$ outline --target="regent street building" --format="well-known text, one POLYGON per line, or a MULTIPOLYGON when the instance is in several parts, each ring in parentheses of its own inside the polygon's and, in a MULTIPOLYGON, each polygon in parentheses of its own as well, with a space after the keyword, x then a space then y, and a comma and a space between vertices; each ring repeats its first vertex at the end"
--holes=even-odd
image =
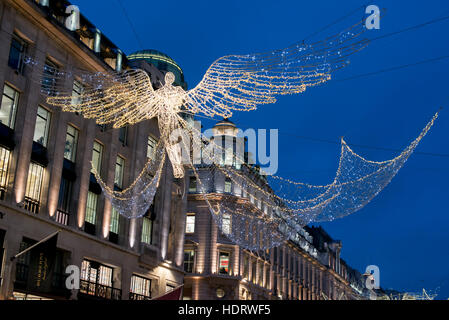
MULTIPOLYGON (((118 71, 137 66, 146 70, 150 75, 156 89, 161 84, 167 71, 175 72, 177 84, 185 87, 182 71, 173 60, 158 51, 150 50, 135 53, 128 58, 99 30, 81 14, 79 30, 71 31, 65 25, 67 1, 51 0, 0 0, 0 87, 2 91, 0 117, 0 299, 134 299, 143 300, 160 295, 184 283, 183 257, 186 197, 183 198, 185 182, 174 180, 170 165, 165 166, 154 204, 144 217, 129 220, 121 217, 104 196, 99 185, 91 172, 91 161, 109 187, 119 191, 129 185, 137 176, 147 160, 153 156, 159 133, 156 119, 119 129, 99 125, 74 113, 67 113, 46 104, 44 96, 40 94, 40 83, 33 80, 32 68, 22 62, 24 55, 39 60, 55 69, 79 68, 92 72, 114 70, 118 71), (30 290, 30 257, 27 252, 11 262, 13 256, 59 229, 51 288, 43 292, 30 290), (80 287, 69 291, 65 285, 65 269, 69 264, 80 268, 80 287)), ((82 81, 74 81, 65 85, 75 99, 83 89, 82 81)))
MULTIPOLYGON (((201 185, 197 182, 197 175, 191 174, 189 183, 184 258, 185 279, 184 292, 184 299, 202 300, 207 299, 236 300, 272 300, 276 299, 293 300, 345 300, 362 299, 364 287, 362 274, 348 266, 340 256, 342 245, 340 241, 335 241, 320 227, 305 227, 298 233, 286 240, 281 246, 263 251, 254 252, 240 247, 229 240, 227 236, 233 227, 231 214, 223 215, 221 230, 216 224, 204 199, 205 192, 217 198, 221 196, 245 198, 254 206, 262 210, 262 204, 248 191, 244 190, 222 172, 214 172, 210 179, 202 179, 201 185)), ((261 187, 266 186, 266 180, 255 166, 245 163, 237 167, 233 160, 236 151, 237 126, 226 118, 216 124, 213 129, 213 139, 219 146, 224 139, 234 140, 234 146, 230 144, 222 152, 223 165, 233 166, 261 187)), ((199 177, 205 177, 204 171, 211 170, 206 166, 197 166, 199 177)))

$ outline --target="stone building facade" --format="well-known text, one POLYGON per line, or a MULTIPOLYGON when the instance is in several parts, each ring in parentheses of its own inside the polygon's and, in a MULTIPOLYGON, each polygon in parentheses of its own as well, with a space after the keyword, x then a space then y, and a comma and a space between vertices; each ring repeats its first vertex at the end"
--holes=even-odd
MULTIPOLYGON (((341 242, 335 241, 321 228, 306 227, 279 246, 263 251, 250 251, 236 245, 227 238, 225 228, 219 228, 213 219, 202 193, 214 194, 218 202, 221 195, 247 198, 248 194, 223 177, 214 176, 210 186, 199 186, 196 182, 196 177, 192 174, 190 179, 186 220, 186 229, 184 255, 185 284, 184 289, 184 299, 200 300, 205 299, 285 299, 294 300, 359 299, 362 295, 357 291, 361 277, 353 276, 359 273, 346 266, 345 262, 340 258, 341 242)), ((237 128, 231 121, 226 119, 217 123, 213 129, 213 140, 224 141, 227 137, 236 138, 237 128)), ((264 177, 260 176, 256 167, 244 163, 238 170, 255 181, 259 181, 261 187, 265 182, 264 177)), ((204 171, 208 168, 198 166, 199 177, 205 176, 204 171)), ((230 157, 224 156, 224 165, 233 165, 232 160, 228 164, 226 159, 232 159, 232 150, 230 157)), ((232 217, 229 217, 228 227, 232 228, 232 217)), ((256 207, 261 204, 251 201, 256 207)))
MULTIPOLYGON (((40 94, 40 83, 33 80, 32 68, 21 62, 24 54, 59 69, 80 68, 89 72, 123 70, 135 65, 148 71, 156 87, 164 78, 164 67, 157 68, 145 59, 129 59, 83 15, 79 15, 80 27, 69 31, 67 8, 71 3, 59 0, 0 0, 0 87, 2 91, 0 120, 0 299, 148 299, 183 284, 183 253, 186 201, 183 181, 174 180, 170 165, 165 166, 154 204, 143 218, 129 220, 120 216, 105 198, 91 171, 91 160, 109 187, 119 190, 129 185, 136 177, 152 153, 158 138, 157 120, 151 120, 119 129, 99 125, 74 113, 67 113, 46 104, 45 97, 40 94), (47 292, 30 292, 27 282, 29 275, 29 257, 27 253, 11 262, 9 258, 57 230, 61 230, 58 236, 56 260, 51 290, 47 292), (80 289, 68 292, 64 284, 64 273, 67 264, 80 267, 81 278, 80 289)), ((82 81, 64 84, 75 99, 82 88, 82 81)), ((158 60, 158 52, 154 52, 152 59, 158 60)), ((168 58, 160 54, 165 64, 168 58)))

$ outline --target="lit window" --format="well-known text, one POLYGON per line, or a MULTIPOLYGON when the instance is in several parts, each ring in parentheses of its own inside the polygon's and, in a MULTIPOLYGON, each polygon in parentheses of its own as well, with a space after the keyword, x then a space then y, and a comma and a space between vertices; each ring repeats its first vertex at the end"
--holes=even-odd
POLYGON ((100 174, 101 168, 102 159, 103 151, 103 145, 102 145, 96 141, 95 140, 93 144, 92 163, 92 168, 96 168, 95 169, 99 175, 100 174))
POLYGON ((56 93, 56 84, 58 75, 58 66, 49 59, 46 59, 43 71, 43 76, 41 85, 42 91, 51 96, 54 96, 56 93))
POLYGON ((249 259, 248 255, 244 254, 243 263, 243 272, 242 274, 244 279, 248 280, 249 268, 249 259))
POLYGON ((226 178, 225 183, 225 193, 231 193, 232 191, 232 182, 230 178, 226 178))
POLYGON ((23 71, 23 65, 24 67, 23 59, 26 52, 27 45, 26 41, 25 41, 16 35, 13 35, 11 42, 11 45, 9 54, 8 65, 15 70, 20 73, 24 72, 23 71))
POLYGON ((50 112, 43 108, 39 106, 38 108, 36 121, 33 141, 34 141, 40 144, 45 147, 47 147, 50 124, 51 115, 50 112))
POLYGON ((74 106, 76 106, 82 103, 82 95, 84 91, 84 87, 80 81, 74 80, 72 90, 72 97, 71 104, 74 106))
POLYGON ((0 147, 0 199, 3 200, 5 195, 8 179, 8 175, 10 156, 10 151, 2 147, 0 147))
POLYGON ((166 290, 164 291, 168 292, 173 291, 175 288, 176 287, 170 284, 166 284, 166 290))
POLYGON ((157 140, 150 136, 148 137, 147 154, 147 158, 152 159, 154 159, 155 155, 156 148, 157 142, 157 140))
POLYGON ((193 273, 194 267, 195 250, 184 250, 184 271, 188 273, 193 273))
POLYGON ((131 278, 130 294, 131 292, 130 298, 133 300, 143 300, 146 298, 151 298, 151 280, 140 276, 134 275, 131 278))
POLYGON ((76 156, 77 147, 78 139, 79 134, 77 129, 70 125, 68 125, 67 129, 65 147, 64 154, 64 158, 72 162, 75 162, 76 156))
POLYGON ((148 244, 151 244, 152 242, 152 230, 153 222, 149 217, 145 216, 143 217, 142 226, 142 231, 141 242, 148 244))
POLYGON ((44 171, 44 167, 35 163, 30 163, 27 180, 27 183, 24 202, 25 206, 25 209, 34 213, 38 213, 39 209, 41 193, 44 171))
POLYGON ((185 232, 188 233, 194 233, 195 231, 195 214, 193 213, 188 213, 186 217, 186 227, 185 232))
POLYGON ((222 232, 227 235, 231 233, 231 216, 228 214, 223 214, 222 217, 222 232))
POLYGON ((115 170, 115 178, 114 183, 117 187, 122 188, 123 186, 123 177, 124 171, 125 161, 122 157, 118 156, 117 155, 115 170))
POLYGON ((6 84, 5 83, 2 97, 0 111, 0 122, 9 128, 14 129, 15 119, 19 97, 19 93, 14 89, 6 84))
POLYGON ((31 199, 38 201, 40 200, 41 190, 43 178, 44 167, 38 164, 34 163, 30 163, 28 176, 27 181, 27 186, 25 196, 31 199))
POLYGON ((96 222, 97 205, 98 201, 98 195, 90 191, 88 193, 86 209, 85 221, 95 226, 96 222))
POLYGON ((105 288, 104 287, 112 288, 113 280, 113 268, 104 265, 97 262, 87 260, 83 260, 81 266, 80 278, 82 283, 81 282, 80 292, 82 293, 112 299, 112 291, 105 288), (88 285, 85 284, 87 281, 88 285))
POLYGON ((197 191, 197 181, 196 177, 190 177, 189 184, 189 192, 192 193, 196 193, 197 191))
POLYGON ((257 269, 257 260, 253 259, 252 262, 252 269, 251 278, 251 282, 256 283, 257 269))
POLYGON ((220 251, 219 254, 219 273, 222 274, 229 274, 230 270, 230 253, 228 252, 220 251))
POLYGON ((119 228, 120 216, 119 211, 115 208, 113 206, 111 214, 110 228, 110 232, 117 234, 119 233, 119 228))

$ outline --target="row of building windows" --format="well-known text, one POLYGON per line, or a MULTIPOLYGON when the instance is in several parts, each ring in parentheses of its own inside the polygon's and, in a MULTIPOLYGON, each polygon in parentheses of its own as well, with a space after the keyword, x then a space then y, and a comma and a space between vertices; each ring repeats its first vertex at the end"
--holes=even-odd
MULTIPOLYGON (((218 254, 218 265, 217 272, 220 274, 229 275, 232 271, 231 267, 230 262, 231 253, 228 251, 219 251, 218 254)), ((187 249, 185 250, 184 251, 184 271, 188 273, 192 273, 194 272, 195 262, 195 250, 193 249, 187 249)))
MULTIPOLYGON (((29 166, 28 174, 25 192, 24 205, 25 209, 34 213, 39 213, 40 202, 45 175, 45 167, 38 161, 32 161, 29 166)), ((15 125, 15 118, 17 110, 20 93, 11 86, 5 83, 1 100, 0 113, 0 123, 5 126, 13 130, 15 125)), ((73 180, 69 179, 63 175, 61 180, 56 217, 57 222, 67 225, 71 201, 73 180)), ((47 148, 48 143, 51 119, 51 112, 41 106, 38 106, 36 117, 35 128, 33 136, 33 141, 44 148, 47 148)), ((67 127, 64 151, 64 159, 75 164, 79 137, 80 134, 78 129, 69 123, 67 127)), ((11 158, 11 150, 0 146, 0 199, 4 199, 8 182, 8 170, 11 158)), ((85 222, 95 225, 96 221, 99 194, 89 191, 88 194, 85 222)), ((125 159, 118 154, 116 160, 114 186, 122 190, 124 179, 125 159)), ((100 172, 104 148, 102 144, 94 140, 92 155, 92 166, 98 172, 100 172)), ((119 220, 120 216, 117 210, 113 209, 110 228, 111 232, 118 234, 119 230, 119 220)), ((149 135, 148 140, 147 156, 154 157, 157 140, 149 135)), ((73 99, 79 99, 79 96, 83 89, 79 82, 74 81, 73 99)), ((149 223, 147 220, 145 230, 150 230, 149 223)), ((145 236, 145 242, 150 243, 149 236, 145 236)))
MULTIPOLYGON (((266 203, 263 203, 261 199, 254 197, 254 195, 250 193, 249 195, 249 199, 251 203, 255 205, 258 209, 262 210, 266 215, 268 212, 268 207, 266 203)), ((197 179, 195 176, 191 176, 189 182, 189 193, 196 193, 200 192, 198 186, 197 179)), ((233 193, 233 185, 232 180, 228 177, 226 177, 224 183, 224 193, 229 194, 233 193)), ((236 195, 240 195, 245 198, 248 197, 248 193, 245 188, 242 188, 241 192, 240 194, 236 194, 235 190, 234 193, 236 195)))
MULTIPOLYGON (((232 231, 232 218, 230 214, 222 214, 221 217, 221 230, 223 234, 227 235, 231 233, 232 231)), ((195 213, 187 213, 186 217, 185 232, 187 234, 191 234, 195 233, 195 229, 196 217, 195 213)))

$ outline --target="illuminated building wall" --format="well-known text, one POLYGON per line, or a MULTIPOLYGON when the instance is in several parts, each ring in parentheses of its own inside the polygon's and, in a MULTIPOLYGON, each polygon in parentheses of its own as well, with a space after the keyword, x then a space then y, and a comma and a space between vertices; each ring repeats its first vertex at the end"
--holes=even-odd
MULTIPOLYGON (((64 23, 67 1, 53 0, 43 2, 28 0, 2 0, 0 4, 0 85, 2 104, 0 112, 0 233, 2 237, 1 246, 5 249, 1 276, 0 299, 19 298, 86 299, 92 296, 104 299, 149 299, 183 283, 183 266, 184 220, 186 200, 183 183, 174 181, 170 165, 165 167, 155 202, 145 217, 129 220, 117 215, 102 193, 91 172, 91 160, 110 188, 121 189, 133 181, 151 154, 149 141, 158 141, 158 128, 156 119, 122 129, 100 126, 75 114, 62 112, 57 108, 47 105, 40 91, 40 84, 29 65, 21 65, 21 58, 26 55, 41 61, 50 61, 62 69, 75 67, 93 72, 130 69, 131 63, 113 43, 81 14, 79 30, 68 31, 64 23), (55 279, 51 292, 30 292, 27 282, 29 264, 26 255, 12 262, 8 258, 60 228, 57 245, 58 262, 55 279), (64 288, 63 274, 67 265, 75 265, 81 269, 81 289, 68 293, 64 288), (117 170, 123 174, 122 185, 114 183, 117 170)), ((147 63, 136 62, 138 66, 150 73, 151 78, 164 79, 164 70, 147 63)), ((65 84, 74 98, 83 90, 80 80, 65 84)))

